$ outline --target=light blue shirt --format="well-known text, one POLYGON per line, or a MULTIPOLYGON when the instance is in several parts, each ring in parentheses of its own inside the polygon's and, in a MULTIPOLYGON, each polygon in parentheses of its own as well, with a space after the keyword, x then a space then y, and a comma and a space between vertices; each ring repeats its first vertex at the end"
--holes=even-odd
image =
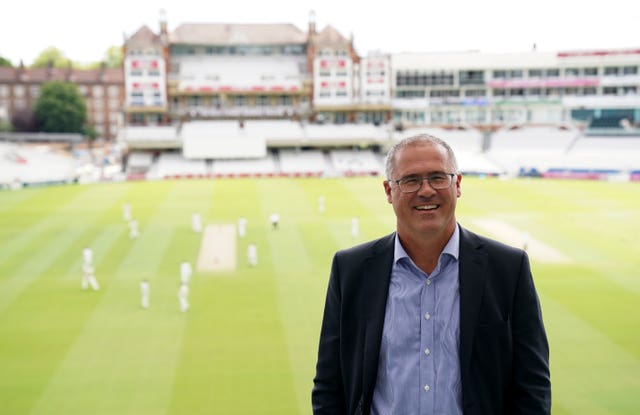
POLYGON ((374 390, 371 414, 376 415, 462 415, 459 349, 459 230, 457 225, 455 230, 439 257, 437 266, 429 276, 418 268, 406 253, 396 233, 394 257, 382 337, 376 386, 374 390))

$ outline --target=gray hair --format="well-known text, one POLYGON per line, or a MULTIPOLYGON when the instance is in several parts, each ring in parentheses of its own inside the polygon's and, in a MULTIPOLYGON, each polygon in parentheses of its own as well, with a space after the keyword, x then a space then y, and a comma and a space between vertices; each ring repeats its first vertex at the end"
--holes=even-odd
POLYGON ((393 145, 388 152, 385 161, 385 173, 387 178, 391 180, 395 161, 395 157, 398 151, 412 145, 417 143, 422 144, 430 144, 443 147, 447 153, 450 162, 456 174, 459 172, 457 161, 454 153, 451 147, 443 140, 437 137, 427 134, 419 134, 404 138, 393 145))

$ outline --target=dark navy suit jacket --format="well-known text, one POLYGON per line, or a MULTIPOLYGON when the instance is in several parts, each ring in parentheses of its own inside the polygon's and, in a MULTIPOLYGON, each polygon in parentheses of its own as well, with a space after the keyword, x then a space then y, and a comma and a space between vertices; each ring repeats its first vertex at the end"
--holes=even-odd
MULTIPOLYGON (((528 258, 525 252, 478 235, 460 227, 459 277, 460 281, 460 354, 463 411, 464 415, 549 414, 551 410, 551 390, 548 360, 549 350, 538 298, 532 277, 528 258)), ((369 414, 377 375, 378 360, 394 252, 394 233, 382 238, 337 252, 333 259, 324 312, 312 398, 313 414, 369 414)))

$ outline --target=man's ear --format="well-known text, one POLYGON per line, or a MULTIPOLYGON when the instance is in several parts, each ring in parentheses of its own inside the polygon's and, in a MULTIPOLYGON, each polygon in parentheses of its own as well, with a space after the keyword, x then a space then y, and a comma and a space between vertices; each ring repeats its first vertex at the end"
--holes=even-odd
POLYGON ((391 192, 392 190, 390 182, 387 180, 386 179, 383 183, 383 185, 387 199, 388 203, 391 204, 392 202, 391 192))

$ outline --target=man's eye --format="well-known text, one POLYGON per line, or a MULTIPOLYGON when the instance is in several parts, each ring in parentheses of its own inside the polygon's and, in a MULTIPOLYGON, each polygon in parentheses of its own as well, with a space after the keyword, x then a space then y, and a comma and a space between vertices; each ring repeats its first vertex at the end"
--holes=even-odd
POLYGON ((400 180, 402 181, 400 182, 405 185, 413 185, 418 184, 421 180, 422 179, 414 178, 408 178, 400 180))
POLYGON ((442 175, 433 175, 429 177, 429 180, 432 182, 442 182, 448 179, 448 176, 442 175))

